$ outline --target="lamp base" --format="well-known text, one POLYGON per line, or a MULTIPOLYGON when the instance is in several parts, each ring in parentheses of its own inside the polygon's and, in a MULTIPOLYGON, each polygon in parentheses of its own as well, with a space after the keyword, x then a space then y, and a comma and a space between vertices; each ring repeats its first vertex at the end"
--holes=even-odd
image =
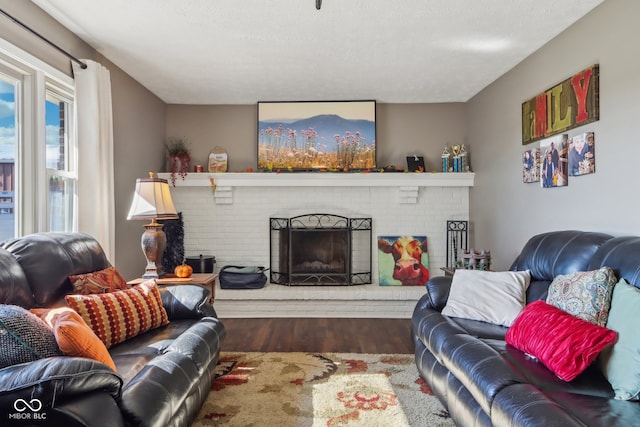
POLYGON ((141 239, 141 245, 147 261, 145 272, 142 276, 143 279, 157 279, 163 276, 164 273, 161 262, 166 245, 166 236, 163 230, 163 224, 157 223, 154 218, 151 223, 145 225, 145 229, 141 239))

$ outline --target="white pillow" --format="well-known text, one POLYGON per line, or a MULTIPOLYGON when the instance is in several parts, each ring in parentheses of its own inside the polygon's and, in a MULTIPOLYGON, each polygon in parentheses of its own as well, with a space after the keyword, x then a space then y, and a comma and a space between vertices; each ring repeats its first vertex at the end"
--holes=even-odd
POLYGON ((530 271, 506 272, 498 272, 457 269, 453 276, 449 298, 442 312, 444 315, 481 321, 509 327, 526 304, 526 291, 530 283, 530 271))

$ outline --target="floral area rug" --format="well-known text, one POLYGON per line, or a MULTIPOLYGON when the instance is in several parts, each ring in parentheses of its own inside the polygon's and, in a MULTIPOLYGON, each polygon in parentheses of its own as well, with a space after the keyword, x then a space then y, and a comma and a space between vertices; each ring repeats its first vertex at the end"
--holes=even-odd
POLYGON ((223 353, 217 368, 211 391, 192 427, 213 426, 270 426, 357 427, 455 426, 446 411, 419 375, 412 355, 398 354, 305 353, 223 353))

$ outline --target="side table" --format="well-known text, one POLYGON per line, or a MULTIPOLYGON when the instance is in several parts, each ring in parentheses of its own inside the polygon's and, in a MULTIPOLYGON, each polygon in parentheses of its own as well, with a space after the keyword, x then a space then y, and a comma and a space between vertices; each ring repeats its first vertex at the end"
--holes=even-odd
MULTIPOLYGON (((158 285, 175 285, 194 284, 210 288, 211 293, 209 302, 213 305, 215 294, 215 284, 218 274, 214 273, 193 273, 189 278, 179 278, 172 274, 168 274, 159 279, 155 279, 158 285)), ((129 285, 133 285, 141 283, 149 279, 138 278, 127 282, 129 285)))

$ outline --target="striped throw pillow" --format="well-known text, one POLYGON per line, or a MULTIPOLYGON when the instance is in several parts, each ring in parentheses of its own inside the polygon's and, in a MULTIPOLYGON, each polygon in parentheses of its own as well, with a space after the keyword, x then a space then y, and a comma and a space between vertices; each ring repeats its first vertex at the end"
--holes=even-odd
POLYGON ((154 280, 149 280, 129 289, 93 295, 69 295, 65 297, 67 304, 77 312, 106 346, 108 348, 116 344, 127 340, 143 332, 168 324, 169 320, 166 311, 163 306, 157 285, 154 280))

